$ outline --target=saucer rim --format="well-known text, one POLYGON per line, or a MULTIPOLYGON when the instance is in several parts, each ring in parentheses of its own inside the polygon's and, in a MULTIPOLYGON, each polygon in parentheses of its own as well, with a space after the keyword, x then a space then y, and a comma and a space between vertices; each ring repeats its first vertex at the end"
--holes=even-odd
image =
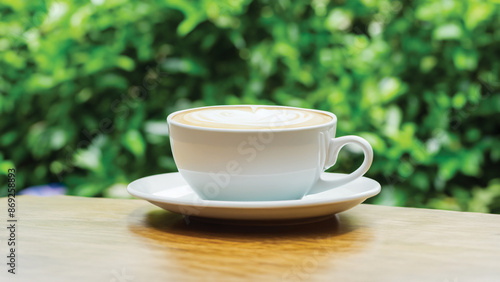
MULTIPOLYGON (((156 178, 162 176, 177 176, 182 178, 179 172, 171 172, 146 176, 135 180, 128 184, 127 190, 132 196, 149 201, 185 206, 197 207, 201 208, 208 207, 212 207, 232 209, 236 208, 239 209, 277 209, 293 207, 302 207, 326 205, 341 203, 360 199, 364 199, 363 201, 380 193, 381 189, 381 185, 376 180, 366 177, 361 177, 349 183, 358 181, 363 178, 374 183, 373 188, 367 190, 362 192, 340 197, 329 197, 318 199, 313 199, 305 198, 294 200, 264 201, 228 201, 206 200, 200 198, 186 182, 185 185, 189 187, 196 198, 191 201, 184 200, 180 200, 173 198, 159 196, 149 193, 145 193, 133 188, 137 183, 150 178, 156 178)), ((324 172, 328 174, 347 175, 343 173, 336 173, 324 172)), ((340 189, 343 185, 333 189, 340 189)))

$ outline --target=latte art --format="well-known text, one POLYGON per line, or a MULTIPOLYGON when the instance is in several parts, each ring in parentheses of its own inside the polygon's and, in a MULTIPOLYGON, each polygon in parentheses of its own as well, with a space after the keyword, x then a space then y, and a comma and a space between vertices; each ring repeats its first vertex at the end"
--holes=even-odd
POLYGON ((298 111, 286 111, 263 109, 258 109, 254 112, 251 112, 243 110, 215 110, 200 111, 185 115, 184 118, 190 122, 213 123, 232 125, 239 125, 263 127, 264 126, 286 126, 298 124, 306 122, 314 117, 298 111))
POLYGON ((246 129, 286 128, 296 128, 323 124, 331 121, 332 117, 319 112, 293 108, 266 106, 224 106, 222 107, 212 107, 189 110, 175 115, 172 120, 185 124, 204 127, 217 128, 246 129))

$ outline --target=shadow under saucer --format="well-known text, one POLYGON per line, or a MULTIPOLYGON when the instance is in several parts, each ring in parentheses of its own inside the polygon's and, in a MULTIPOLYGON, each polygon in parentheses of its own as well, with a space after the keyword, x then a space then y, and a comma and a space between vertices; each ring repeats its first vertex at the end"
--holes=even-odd
POLYGON ((194 221, 212 224, 224 225, 245 226, 283 226, 298 225, 309 224, 324 221, 335 217, 335 213, 331 215, 328 215, 316 217, 308 218, 293 219, 283 220, 268 220, 264 221, 260 220, 235 220, 225 219, 209 218, 193 216, 184 216, 185 222, 194 221))
MULTIPOLYGON (((181 234, 185 236, 202 237, 207 237, 230 238, 234 236, 249 237, 272 237, 277 236, 291 238, 306 238, 328 236, 328 237, 341 235, 353 231, 357 226, 349 223, 349 217, 334 214, 325 216, 301 219, 289 220, 264 221, 244 220, 231 220, 207 218, 192 216, 186 216, 170 212, 163 210, 155 209, 143 214, 142 225, 147 228, 155 230, 162 233, 166 232, 172 234, 181 234)), ((134 228, 137 231, 143 228, 134 228)))

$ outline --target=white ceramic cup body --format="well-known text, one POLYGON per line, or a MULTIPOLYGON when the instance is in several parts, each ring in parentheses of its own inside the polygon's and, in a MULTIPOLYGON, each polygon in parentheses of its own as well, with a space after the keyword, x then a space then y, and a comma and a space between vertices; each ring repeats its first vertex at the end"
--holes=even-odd
MULTIPOLYGON (((335 141, 335 132, 338 118, 332 113, 314 110, 309 110, 332 116, 332 121, 323 124, 299 128, 270 128, 260 129, 219 129, 188 125, 173 120, 172 117, 179 112, 172 113, 167 119, 173 156, 179 171, 185 180, 202 199, 232 201, 263 201, 300 199, 315 187, 316 192, 338 186, 362 176, 370 166, 373 155, 368 144, 359 144, 370 149, 365 150, 365 168, 356 170, 357 174, 342 183, 331 183, 320 178, 323 171, 335 163, 340 148, 345 144, 355 142, 351 140, 345 140, 338 145, 335 141)), ((294 109, 290 107, 280 107, 294 109)))

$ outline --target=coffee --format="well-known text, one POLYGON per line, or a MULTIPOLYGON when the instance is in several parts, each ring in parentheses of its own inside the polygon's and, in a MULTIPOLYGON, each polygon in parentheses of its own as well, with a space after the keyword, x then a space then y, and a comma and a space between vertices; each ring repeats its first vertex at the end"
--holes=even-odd
POLYGON ((324 124, 331 122, 334 117, 315 111, 302 109, 272 106, 225 106, 200 108, 179 112, 172 117, 173 121, 188 125, 203 127, 225 129, 271 129, 300 128, 324 124))

